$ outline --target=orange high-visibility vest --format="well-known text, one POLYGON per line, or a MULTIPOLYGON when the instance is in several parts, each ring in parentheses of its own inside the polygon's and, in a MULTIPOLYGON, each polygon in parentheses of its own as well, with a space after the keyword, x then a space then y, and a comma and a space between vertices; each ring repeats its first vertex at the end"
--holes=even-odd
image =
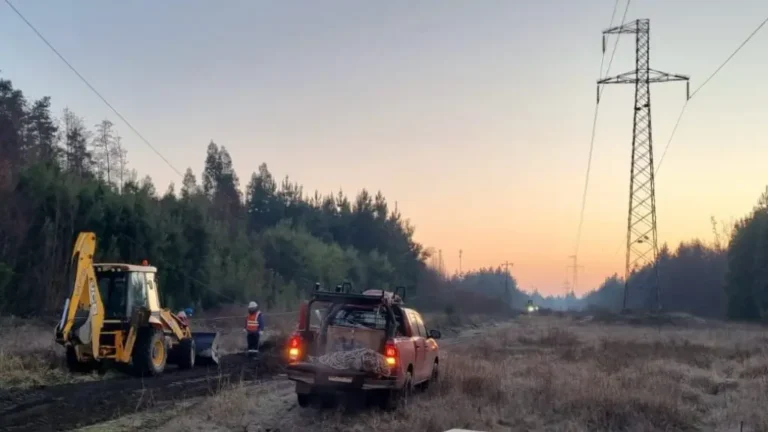
POLYGON ((258 325, 258 318, 260 314, 260 310, 256 312, 248 315, 246 322, 246 330, 249 332, 254 332, 258 331, 259 326, 258 325))

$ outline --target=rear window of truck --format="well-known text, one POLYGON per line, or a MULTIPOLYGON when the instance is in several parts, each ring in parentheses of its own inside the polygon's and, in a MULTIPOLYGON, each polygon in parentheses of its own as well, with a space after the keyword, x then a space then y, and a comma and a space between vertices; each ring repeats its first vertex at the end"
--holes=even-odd
POLYGON ((338 310, 330 317, 329 324, 336 326, 366 328, 378 330, 386 330, 386 319, 385 310, 379 307, 373 308, 366 308, 354 306, 348 306, 338 310))

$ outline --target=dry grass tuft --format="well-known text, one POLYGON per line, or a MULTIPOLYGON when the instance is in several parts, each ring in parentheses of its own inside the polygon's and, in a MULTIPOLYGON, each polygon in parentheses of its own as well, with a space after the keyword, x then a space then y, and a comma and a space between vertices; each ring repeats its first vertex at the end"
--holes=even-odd
POLYGON ((63 356, 63 350, 54 342, 52 329, 31 321, 7 318, 0 321, 0 388, 13 387, 25 388, 43 385, 70 382, 88 379, 82 376, 76 377, 68 374, 63 356))

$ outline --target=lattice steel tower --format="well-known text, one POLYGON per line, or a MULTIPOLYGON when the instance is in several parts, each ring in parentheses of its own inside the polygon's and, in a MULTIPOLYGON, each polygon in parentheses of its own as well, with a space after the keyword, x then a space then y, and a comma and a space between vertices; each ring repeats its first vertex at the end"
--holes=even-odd
POLYGON ((658 251, 652 134, 650 84, 659 82, 682 81, 688 82, 688 76, 670 74, 649 68, 649 19, 639 19, 632 22, 603 31, 603 52, 605 52, 605 39, 607 34, 635 34, 636 42, 636 67, 634 71, 598 80, 598 104, 600 99, 601 84, 635 84, 634 118, 631 165, 630 170, 629 204, 627 230, 625 281, 623 306, 626 310, 630 274, 648 264, 653 265, 653 269, 650 288, 654 290, 656 307, 661 308, 660 291, 657 262, 658 251))

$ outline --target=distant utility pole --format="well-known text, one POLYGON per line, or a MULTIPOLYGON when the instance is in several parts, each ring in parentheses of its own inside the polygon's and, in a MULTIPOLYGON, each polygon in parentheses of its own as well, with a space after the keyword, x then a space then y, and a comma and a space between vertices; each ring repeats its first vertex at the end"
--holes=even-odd
POLYGON ((512 302, 511 293, 509 287, 509 282, 510 278, 509 267, 513 266, 514 264, 509 262, 508 260, 500 264, 505 267, 505 278, 504 276, 505 285, 504 290, 505 288, 505 295, 507 299, 508 304, 511 306, 512 302))
POLYGON ((445 276, 444 269, 444 264, 442 254, 442 249, 440 249, 439 252, 439 256, 438 261, 439 271, 442 277, 443 276, 444 277, 445 276))
POLYGON ((658 250, 653 151, 652 140, 650 83, 686 81, 687 98, 690 98, 688 76, 670 74, 649 68, 649 19, 639 19, 632 22, 603 31, 603 52, 605 52, 605 39, 607 34, 634 34, 636 41, 636 70, 615 76, 598 80, 597 101, 600 102, 600 86, 606 84, 635 84, 634 120, 632 148, 632 157, 630 169, 629 207, 628 212, 623 309, 627 307, 628 282, 632 272, 648 264, 653 265, 651 288, 655 290, 656 308, 661 309, 660 289, 657 262, 658 250))
POLYGON ((460 248, 459 253, 459 275, 463 274, 462 273, 462 256, 463 252, 460 248))
POLYGON ((572 255, 568 257, 573 260, 573 264, 567 267, 567 268, 572 270, 573 273, 572 278, 572 283, 570 292, 573 293, 575 292, 577 285, 578 272, 581 268, 582 271, 584 267, 583 265, 578 265, 578 259, 576 255, 572 255))

